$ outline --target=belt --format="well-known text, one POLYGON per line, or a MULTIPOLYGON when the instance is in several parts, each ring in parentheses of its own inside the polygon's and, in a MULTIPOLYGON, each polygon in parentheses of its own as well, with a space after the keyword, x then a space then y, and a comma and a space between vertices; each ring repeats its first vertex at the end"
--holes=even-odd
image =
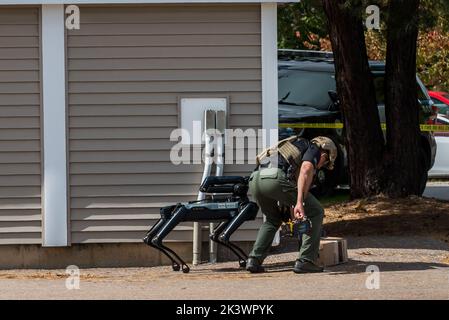
POLYGON ((260 169, 269 168, 270 164, 270 162, 266 162, 268 163, 260 164, 257 166, 256 167, 253 171, 254 172, 260 170, 260 169))

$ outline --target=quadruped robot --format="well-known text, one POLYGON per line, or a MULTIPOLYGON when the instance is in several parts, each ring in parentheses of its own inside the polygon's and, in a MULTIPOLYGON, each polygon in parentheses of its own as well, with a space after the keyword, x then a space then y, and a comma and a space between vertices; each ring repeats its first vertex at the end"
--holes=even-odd
POLYGON ((143 240, 148 245, 160 251, 169 258, 172 263, 172 270, 177 271, 181 270, 187 274, 190 270, 189 266, 174 251, 163 244, 164 238, 181 222, 220 222, 210 235, 211 240, 230 249, 239 258, 239 266, 243 268, 246 266, 247 254, 240 248, 229 240, 231 236, 245 221, 255 220, 259 209, 258 205, 254 202, 250 201, 247 197, 249 177, 233 176, 209 176, 203 182, 200 187, 200 191, 210 195, 209 199, 188 202, 162 207, 160 210, 161 217, 148 232, 143 240))

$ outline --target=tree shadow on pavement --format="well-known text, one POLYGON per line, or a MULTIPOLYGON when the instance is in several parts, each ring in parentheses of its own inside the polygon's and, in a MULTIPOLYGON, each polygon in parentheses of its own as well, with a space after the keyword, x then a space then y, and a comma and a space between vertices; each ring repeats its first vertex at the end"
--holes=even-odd
MULTIPOLYGON (((291 272, 294 264, 296 262, 292 261, 287 261, 283 262, 271 263, 264 264, 264 267, 267 273, 282 272, 291 272)), ((218 272, 233 273, 241 271, 248 272, 243 268, 239 268, 236 266, 235 268, 229 267, 221 268, 217 268, 209 271, 215 272, 218 272)))
MULTIPOLYGON (((323 275, 341 275, 366 273, 367 267, 373 265, 378 267, 381 272, 416 271, 419 271, 441 269, 449 271, 449 265, 441 263, 411 262, 396 262, 374 261, 364 261, 352 259, 349 259, 347 263, 330 267, 326 267, 323 275)), ((292 272, 295 261, 288 261, 263 264, 267 274, 268 273, 273 273, 292 272)), ((243 271, 247 272, 243 269, 235 268, 219 268, 210 271, 221 273, 223 272, 228 273, 234 273, 243 271)))
POLYGON ((414 236, 400 235, 390 235, 386 236, 365 236, 361 237, 349 236, 346 238, 348 243, 348 249, 376 248, 381 249, 399 249, 422 250, 433 250, 446 251, 449 255, 449 244, 440 240, 435 237, 419 235, 414 236))
POLYGON ((422 271, 427 270, 442 269, 448 271, 449 269, 449 265, 441 263, 415 262, 396 262, 374 261, 362 261, 358 260, 350 259, 347 263, 331 267, 325 268, 327 274, 332 275, 353 274, 366 273, 367 267, 370 266, 377 266, 380 272, 387 272, 410 271, 422 271))
MULTIPOLYGON (((264 264, 265 269, 270 272, 278 272, 289 271, 293 268, 294 262, 295 261, 282 261, 284 262, 268 263, 264 264)), ((210 271, 215 272, 236 273, 234 272, 244 271, 246 272, 245 268, 239 268, 237 262, 235 267, 226 267, 211 269, 210 271)))

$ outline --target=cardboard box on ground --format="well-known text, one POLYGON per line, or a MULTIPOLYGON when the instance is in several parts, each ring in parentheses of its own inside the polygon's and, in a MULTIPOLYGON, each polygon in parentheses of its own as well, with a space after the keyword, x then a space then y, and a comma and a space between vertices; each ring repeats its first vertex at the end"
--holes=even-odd
POLYGON ((324 237, 326 238, 321 238, 320 245, 319 253, 319 257, 316 263, 325 267, 332 266, 344 263, 346 263, 348 259, 347 248, 347 243, 346 239, 334 237, 324 237))

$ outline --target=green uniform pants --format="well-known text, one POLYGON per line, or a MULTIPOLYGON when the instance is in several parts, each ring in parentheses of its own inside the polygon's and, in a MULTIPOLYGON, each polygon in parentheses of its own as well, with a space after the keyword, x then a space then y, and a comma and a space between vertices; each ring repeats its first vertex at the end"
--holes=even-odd
MULTIPOLYGON (((262 264, 270 248, 275 235, 282 223, 281 216, 278 209, 278 201, 282 204, 295 207, 297 199, 297 186, 288 180, 285 174, 281 169, 275 168, 265 168, 260 170, 253 172, 250 178, 249 189, 252 195, 259 205, 266 218, 258 233, 257 238, 252 251, 249 256, 255 258, 262 264)), ((309 192, 305 200, 305 213, 312 223, 312 231, 310 236, 305 234, 302 236, 302 245, 299 252, 299 259, 307 260, 313 262, 318 258, 320 240, 322 223, 324 215, 324 211, 318 200, 309 192)))

